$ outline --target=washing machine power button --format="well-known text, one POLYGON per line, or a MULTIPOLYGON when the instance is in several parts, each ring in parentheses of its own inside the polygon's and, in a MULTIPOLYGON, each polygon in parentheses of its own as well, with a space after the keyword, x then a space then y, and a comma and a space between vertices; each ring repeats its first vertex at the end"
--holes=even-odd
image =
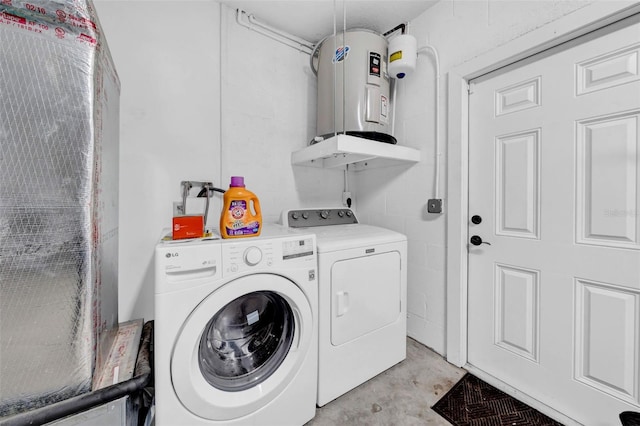
POLYGON ((262 259, 262 251, 257 247, 253 246, 246 249, 244 253, 244 259, 245 263, 249 266, 254 266, 258 264, 262 259))

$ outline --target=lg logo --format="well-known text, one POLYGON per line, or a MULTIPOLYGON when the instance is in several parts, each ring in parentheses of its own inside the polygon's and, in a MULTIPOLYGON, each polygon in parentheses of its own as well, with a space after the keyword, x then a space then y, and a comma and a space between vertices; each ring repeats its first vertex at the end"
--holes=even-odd
POLYGON ((166 254, 166 258, 170 259, 169 258, 177 257, 180 255, 177 253, 168 253, 166 254))

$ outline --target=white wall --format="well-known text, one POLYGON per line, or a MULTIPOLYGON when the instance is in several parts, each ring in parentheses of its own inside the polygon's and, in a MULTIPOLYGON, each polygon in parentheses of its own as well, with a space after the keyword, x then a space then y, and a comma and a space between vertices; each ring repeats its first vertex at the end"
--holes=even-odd
POLYGON ((246 187, 258 195, 265 222, 276 222, 283 209, 324 205, 337 205, 341 203, 343 175, 338 171, 304 167, 291 165, 290 158, 292 152, 305 147, 315 135, 316 109, 316 79, 309 66, 309 56, 236 23, 236 10, 223 6, 221 31, 222 35, 222 149, 221 154, 222 184, 228 187, 230 176, 244 176, 246 187))
POLYGON ((219 41, 219 5, 213 2, 183 1, 113 1, 97 0, 95 4, 121 81, 119 259, 119 322, 135 318, 153 319, 153 265, 154 247, 163 229, 171 226, 172 201, 180 199, 180 181, 208 179, 220 182, 220 145, 219 72, 220 66, 219 41))
MULTIPOLYGON (((315 132, 315 79, 308 66, 308 56, 238 25, 234 11, 213 1, 122 1, 96 0, 95 4, 121 81, 120 188, 119 321, 135 318, 153 319, 154 248, 162 229, 171 226, 172 202, 180 200, 180 181, 185 180, 212 180, 217 187, 227 188, 232 175, 245 176, 246 187, 259 197, 265 221, 276 222, 283 208, 341 203, 343 173, 289 165, 291 152, 305 146, 315 132)), ((217 193, 207 220, 217 226, 222 199, 217 193)), ((189 199, 187 210, 197 211, 203 207, 202 200, 189 199)))

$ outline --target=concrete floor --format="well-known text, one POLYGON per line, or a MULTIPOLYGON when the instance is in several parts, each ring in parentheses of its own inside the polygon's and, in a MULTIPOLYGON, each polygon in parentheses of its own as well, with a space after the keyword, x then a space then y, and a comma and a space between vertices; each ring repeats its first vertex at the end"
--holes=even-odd
POLYGON ((430 408, 464 375, 465 371, 450 364, 439 355, 412 339, 407 338, 407 358, 402 362, 324 406, 316 409, 316 416, 305 426, 366 425, 397 426, 420 425, 439 425, 446 426, 450 424, 430 408))

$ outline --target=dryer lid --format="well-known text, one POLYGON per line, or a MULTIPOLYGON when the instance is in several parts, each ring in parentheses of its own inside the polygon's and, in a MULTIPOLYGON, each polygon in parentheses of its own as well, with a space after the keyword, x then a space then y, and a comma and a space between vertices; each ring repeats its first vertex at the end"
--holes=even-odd
POLYGON ((320 254, 335 251, 367 246, 371 246, 406 241, 407 239, 405 235, 388 229, 376 226, 360 224, 346 225, 334 226, 305 228, 308 230, 316 233, 318 253, 320 254))

